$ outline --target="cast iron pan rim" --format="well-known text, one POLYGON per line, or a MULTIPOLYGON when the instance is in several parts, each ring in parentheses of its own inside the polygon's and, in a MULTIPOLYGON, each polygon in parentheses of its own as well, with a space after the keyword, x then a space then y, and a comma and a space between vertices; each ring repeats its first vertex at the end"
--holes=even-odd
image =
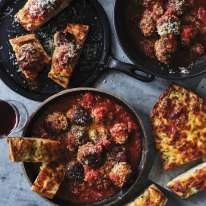
MULTIPOLYGON (((142 175, 146 165, 148 159, 149 149, 148 138, 142 121, 139 115, 129 103, 128 103, 123 99, 109 92, 103 90, 92 88, 81 87, 81 88, 68 89, 58 93, 52 96, 39 105, 35 111, 30 115, 29 119, 28 119, 23 131, 22 136, 24 136, 29 125, 32 121, 35 115, 48 104, 54 100, 56 100, 62 96, 71 94, 77 92, 94 92, 113 97, 113 98, 117 100, 117 102, 120 102, 128 108, 133 115, 137 118, 138 122, 139 125, 142 132, 142 138, 144 141, 144 147, 142 148, 142 152, 141 156, 142 166, 140 167, 140 171, 137 178, 136 179, 132 184, 128 190, 122 195, 115 200, 110 203, 107 204, 107 206, 110 206, 117 203, 121 200, 129 193, 130 193, 137 184, 139 181, 142 175)), ((24 161, 21 165, 25 176, 30 185, 31 186, 32 186, 32 182, 30 180, 25 168, 24 161)), ((38 194, 39 196, 52 205, 57 206, 59 205, 53 203, 52 200, 46 198, 41 195, 38 194)), ((86 206, 88 204, 82 204, 86 206)))
MULTIPOLYGON (((200 75, 206 73, 206 69, 198 73, 187 76, 178 77, 165 75, 159 74, 159 72, 154 72, 139 64, 138 61, 131 56, 126 48, 124 43, 123 42, 120 38, 118 28, 119 28, 117 22, 117 17, 119 13, 118 9, 117 11, 117 6, 120 0, 116 0, 115 3, 113 14, 113 19, 115 31, 115 35, 117 38, 118 42, 120 45, 122 49, 129 59, 138 67, 143 68, 143 71, 156 76, 166 79, 174 80, 178 80, 189 79, 200 75)), ((148 58, 149 60, 149 57, 148 58)))
MULTIPOLYGON (((102 6, 98 1, 99 0, 88 0, 94 7, 99 18, 102 24, 101 26, 103 31, 103 39, 104 37, 103 44, 103 50, 100 57, 99 58, 100 64, 97 64, 96 67, 90 77, 81 85, 79 86, 82 87, 89 86, 94 83, 102 72, 103 69, 101 67, 105 64, 107 55, 109 53, 110 45, 110 29, 109 24, 106 13, 105 12, 102 6)), ((28 91, 20 86, 20 85, 15 83, 9 79, 4 71, 0 68, 0 80, 2 80, 5 84, 7 86, 12 90, 17 93, 28 99, 30 99, 36 101, 43 101, 51 96, 51 94, 42 94, 36 93, 32 91, 28 91)), ((0 12, 3 10, 8 2, 8 0, 2 0, 0 8, 0 12)))

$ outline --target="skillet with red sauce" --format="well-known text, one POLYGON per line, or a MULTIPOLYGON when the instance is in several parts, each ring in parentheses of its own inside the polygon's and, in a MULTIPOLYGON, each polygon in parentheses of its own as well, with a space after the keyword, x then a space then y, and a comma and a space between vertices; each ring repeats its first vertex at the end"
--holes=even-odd
MULTIPOLYGON (((132 188, 139 178, 141 171, 142 164, 145 160, 145 144, 144 133, 141 122, 137 118, 136 114, 133 114, 129 108, 115 99, 103 94, 96 92, 88 92, 85 91, 63 96, 47 106, 41 111, 39 110, 31 117, 32 121, 29 121, 24 131, 24 136, 31 136, 55 139, 60 141, 65 151, 65 178, 56 196, 52 201, 61 205, 59 202, 78 204, 94 203, 103 201, 110 202, 114 200, 132 188)), ((30 163, 24 163, 24 167, 28 176, 30 181, 33 182, 38 174, 38 165, 30 163)))

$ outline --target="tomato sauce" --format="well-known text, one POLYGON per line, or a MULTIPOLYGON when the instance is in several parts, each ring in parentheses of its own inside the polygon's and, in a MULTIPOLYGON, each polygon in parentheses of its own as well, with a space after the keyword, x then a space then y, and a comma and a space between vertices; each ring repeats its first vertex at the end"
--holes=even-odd
MULTIPOLYGON (((184 66, 199 57, 191 54, 195 52, 202 55, 206 50, 206 0, 191 0, 187 2, 189 2, 192 7, 187 8, 183 15, 179 17, 182 25, 187 25, 190 18, 192 21, 188 23, 198 29, 198 34, 196 37, 195 42, 201 43, 204 46, 198 45, 197 46, 194 51, 187 48, 183 48, 179 41, 178 49, 175 56, 173 61, 175 65, 184 66), (184 20, 187 18, 188 20, 184 20)), ((126 22, 127 30, 130 36, 136 44, 135 47, 143 54, 152 59, 156 61, 157 59, 154 48, 155 42, 161 38, 156 32, 150 37, 146 39, 139 29, 139 24, 145 10, 140 4, 138 0, 129 0, 128 6, 126 12, 126 22)), ((163 7, 166 12, 167 4, 168 3, 164 3, 163 7)), ((190 36, 192 34, 185 34, 186 36, 190 36)), ((150 9, 152 12, 152 7, 150 9)))
MULTIPOLYGON (((47 115, 55 111, 61 112, 65 114, 73 105, 77 105, 87 109, 88 111, 92 112, 93 109, 107 107, 107 117, 111 114, 113 115, 113 119, 106 122, 100 123, 109 130, 113 127, 114 124, 119 122, 124 123, 128 125, 129 137, 128 141, 124 145, 127 150, 127 162, 131 165, 132 169, 132 178, 131 182, 134 180, 137 174, 142 149, 141 146, 141 134, 134 118, 127 110, 116 102, 96 93, 83 93, 85 94, 71 96, 63 99, 50 106, 39 118, 35 123, 33 127, 32 134, 34 136, 54 139, 58 139, 58 137, 53 135, 47 131, 44 127, 43 121, 47 115)), ((90 203, 102 200, 111 196, 120 191, 120 188, 111 183, 107 187, 104 185, 108 184, 108 180, 104 179, 98 180, 98 175, 102 172, 100 168, 99 170, 95 171, 91 170, 91 176, 88 178, 95 181, 70 181, 66 176, 57 194, 58 198, 74 203, 90 203)), ((77 155, 76 152, 69 152, 68 150, 69 154, 69 160, 75 160, 77 155)), ((98 110, 100 116, 104 114, 103 108, 98 110)), ((105 157, 106 159, 106 153, 110 151, 104 151, 105 157)), ((102 164, 104 165, 104 161, 102 164)))

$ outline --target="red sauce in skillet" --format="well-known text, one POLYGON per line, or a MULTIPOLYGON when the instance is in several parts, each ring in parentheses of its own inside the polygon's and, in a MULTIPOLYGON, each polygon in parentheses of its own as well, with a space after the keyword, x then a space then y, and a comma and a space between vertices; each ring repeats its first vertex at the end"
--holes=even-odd
MULTIPOLYGON (((32 133, 33 136, 49 138, 58 139, 58 137, 46 130, 43 122, 44 122, 45 117, 55 111, 65 114, 73 105, 77 105, 82 107, 86 109, 91 113, 94 108, 98 108, 107 107, 108 111, 106 115, 108 116, 112 114, 113 118, 111 122, 109 121, 101 123, 108 131, 118 122, 125 123, 128 127, 129 134, 129 138, 127 142, 123 144, 127 150, 127 162, 131 165, 132 169, 132 178, 129 184, 134 180, 136 176, 142 149, 141 146, 141 135, 138 126, 135 121, 132 115, 126 110, 121 106, 114 101, 100 95, 91 93, 86 93, 82 95, 75 95, 71 97, 64 98, 48 108, 39 118, 34 125, 32 133)), ((92 177, 88 177, 94 180, 90 182, 84 180, 79 182, 69 180, 66 176, 57 194, 57 197, 70 202, 77 203, 90 203, 102 200, 111 196, 118 192, 121 189, 112 183, 107 187, 104 186, 106 180, 103 179, 99 180, 94 176, 96 175, 98 176, 100 170, 91 172, 92 177)), ((76 151, 74 152, 69 152, 69 160, 76 160, 76 151)), ((106 149, 104 152, 104 158, 108 152, 109 153, 111 149, 106 149)), ((100 117, 102 111, 98 110, 100 117)), ((65 146, 67 142, 63 142, 63 146, 65 146)), ((86 168, 90 170, 90 166, 86 168)), ((112 146, 116 145, 114 142, 112 146)), ((102 164, 104 165, 104 160, 102 164)))

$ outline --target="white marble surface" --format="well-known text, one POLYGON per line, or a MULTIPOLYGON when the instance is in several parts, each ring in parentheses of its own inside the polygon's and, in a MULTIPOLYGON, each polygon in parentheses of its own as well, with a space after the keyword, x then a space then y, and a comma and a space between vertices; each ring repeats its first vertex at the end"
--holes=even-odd
MULTIPOLYGON (((149 139, 151 150, 153 145, 149 129, 149 115, 152 108, 159 96, 172 81, 157 78, 151 83, 144 83, 136 80, 118 72, 107 72, 99 78, 99 80, 92 86, 94 87, 109 91, 123 98, 135 108, 143 120, 149 139)), ((0 206, 43 206, 49 205, 35 193, 30 191, 30 187, 23 174, 20 164, 15 164, 9 161, 8 154, 8 146, 5 139, 0 140, 0 206)), ((99 0, 104 7, 109 17, 112 33, 112 52, 115 57, 120 60, 130 62, 122 51, 118 44, 114 33, 113 24, 113 10, 114 0, 99 0)), ((0 80, 0 99, 13 99, 22 102, 26 107, 30 115, 40 103, 25 98, 13 92, 0 80)), ((193 206, 198 205, 206 205, 206 199, 205 192, 203 192, 185 202, 178 200, 179 205, 193 206)), ((194 90, 195 90, 201 79, 206 76, 206 74, 195 78, 182 81, 175 81, 194 90)), ((150 152, 150 162, 147 164, 151 164, 156 154, 155 152, 150 152)), ((174 205, 172 202, 168 205, 174 205)))

